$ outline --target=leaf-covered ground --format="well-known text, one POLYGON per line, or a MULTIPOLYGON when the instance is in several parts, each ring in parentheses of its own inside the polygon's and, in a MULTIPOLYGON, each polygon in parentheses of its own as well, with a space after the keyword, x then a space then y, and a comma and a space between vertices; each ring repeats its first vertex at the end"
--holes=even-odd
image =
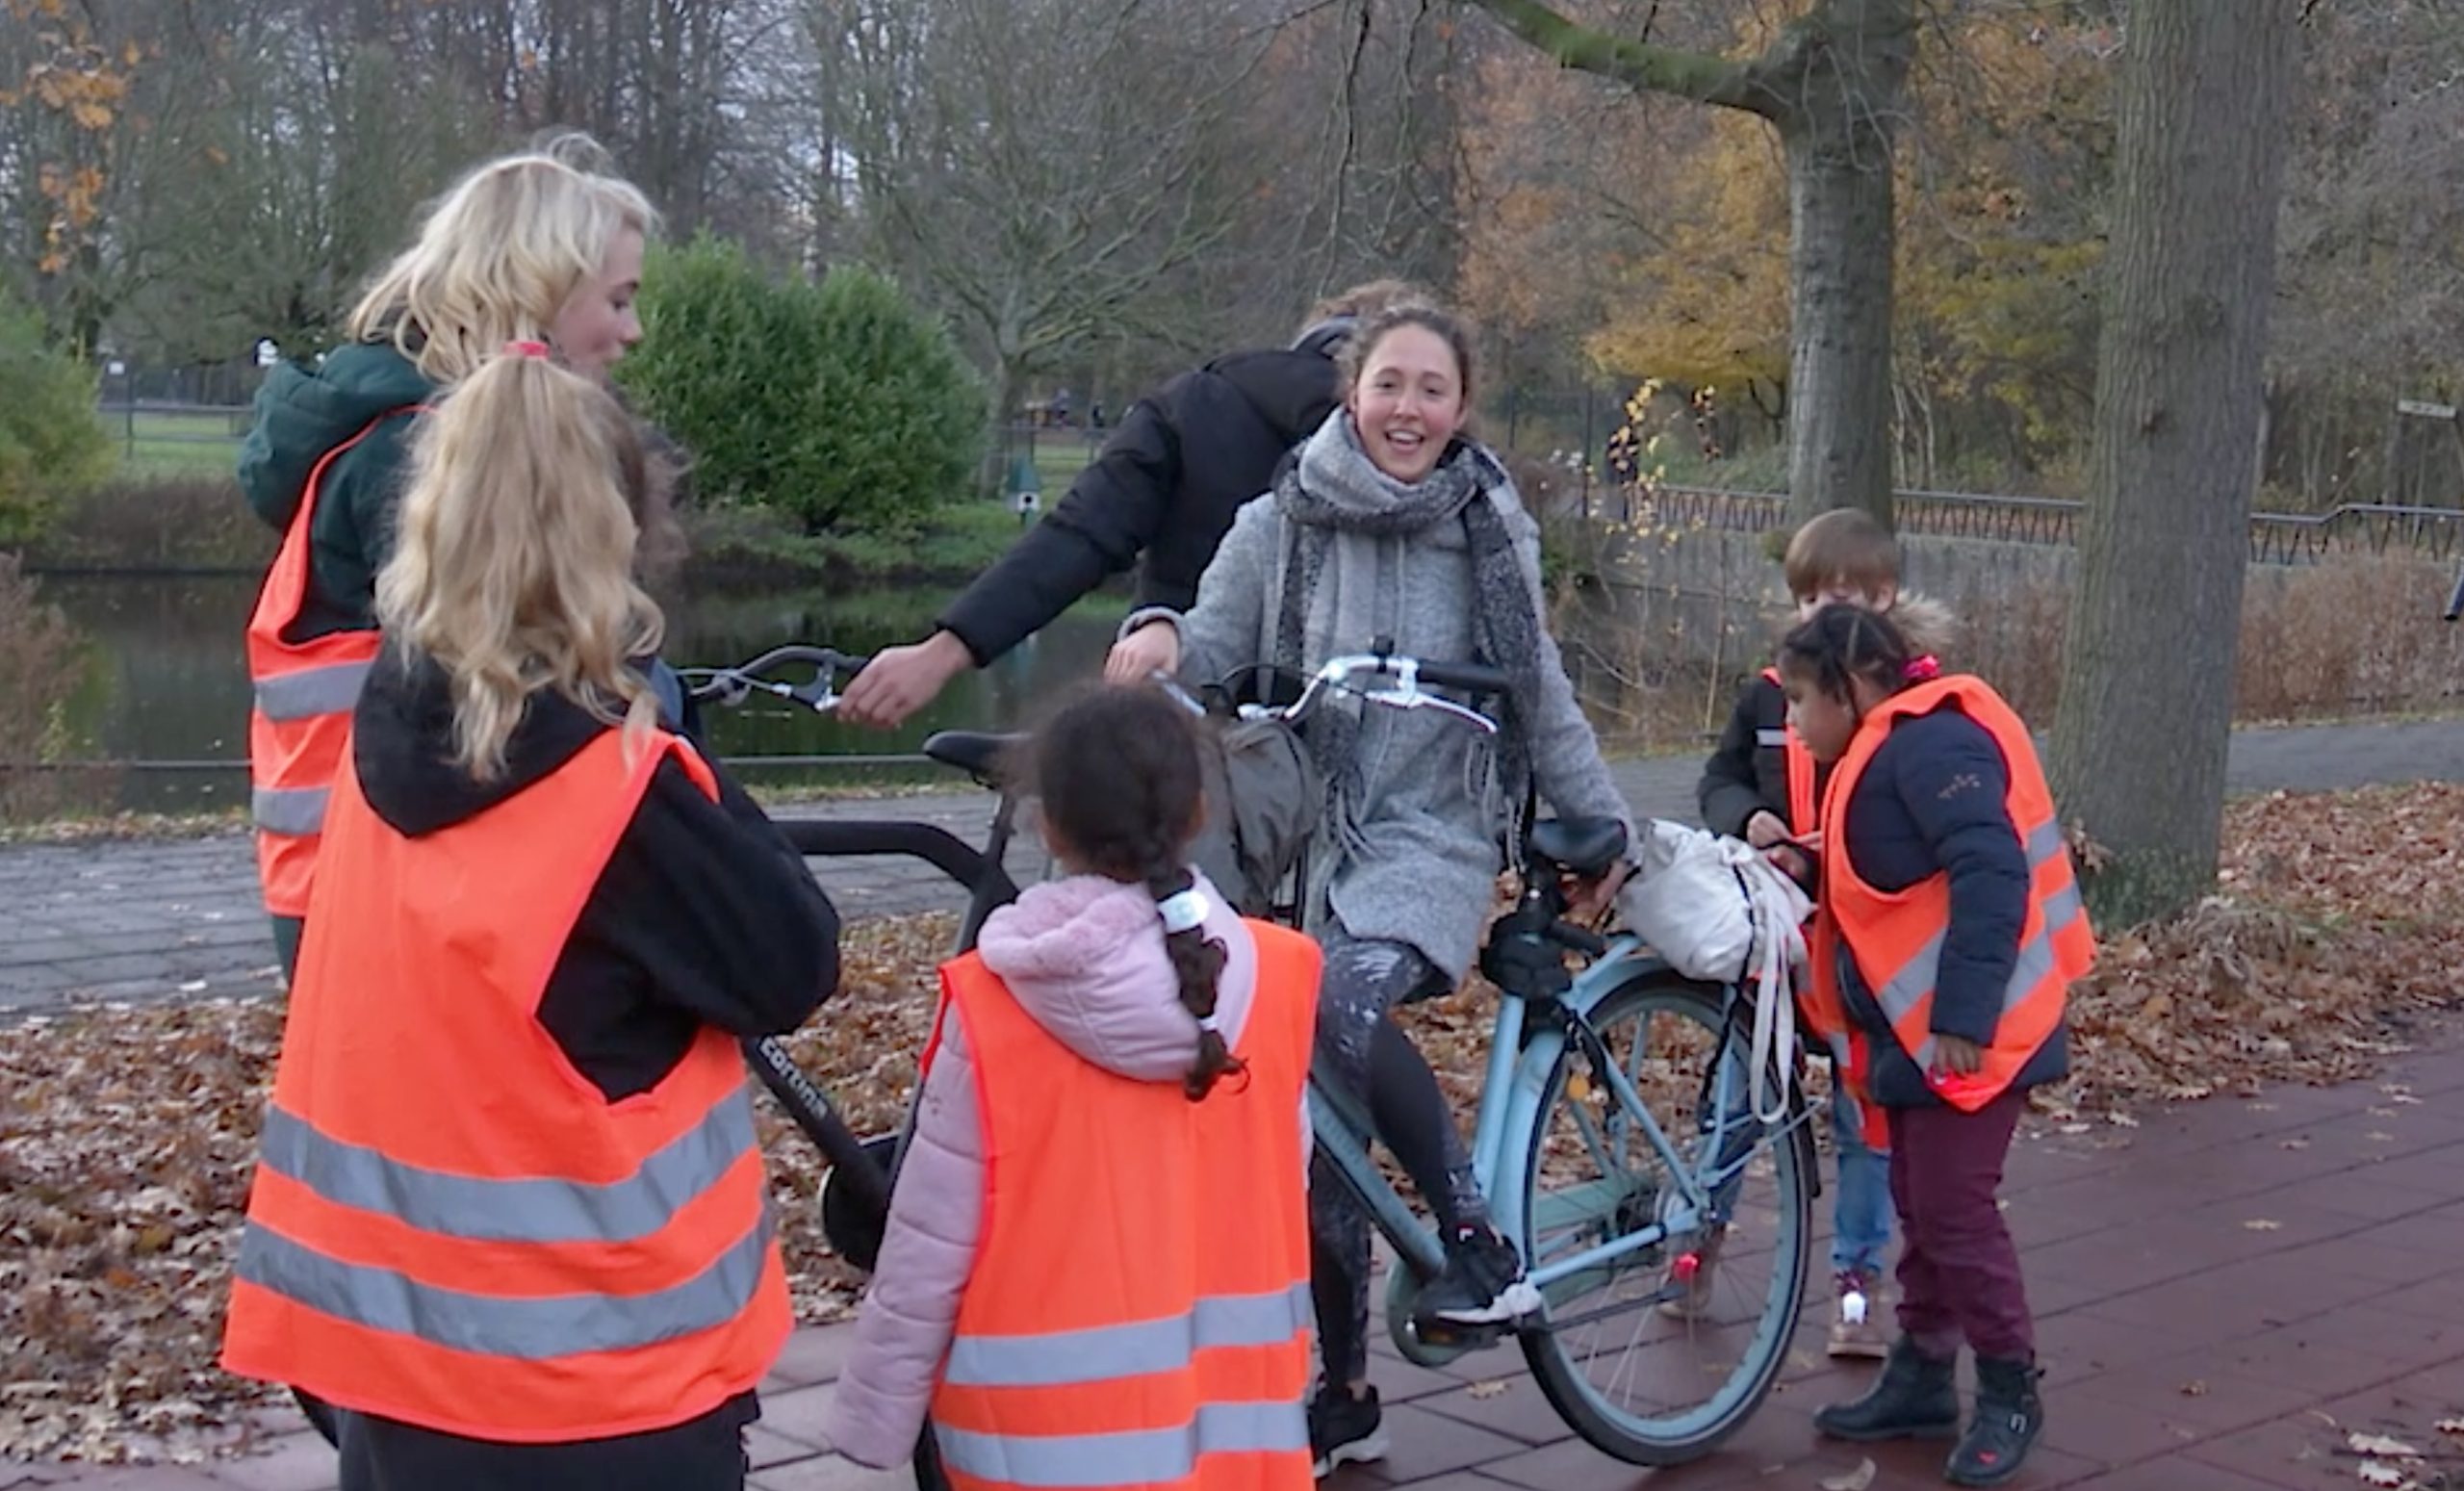
MULTIPOLYGON (((218 1373, 213 1364, 227 1272, 281 1019, 277 1004, 226 1000, 81 1011, 0 1028, 0 1457, 193 1458, 244 1441, 253 1409, 273 1396, 218 1373)), ((2464 958, 2464 786, 2440 784, 2326 796, 2272 795, 2232 806, 2221 894, 2175 925, 2107 936, 2099 971, 2073 992, 2074 1080, 2039 1100, 2058 1119, 2103 1118, 2272 1082, 2334 1082, 2361 1075, 2408 1041, 2421 1015, 2460 1003, 2454 974, 2464 958)), ((862 1132, 893 1126, 903 1111, 929 1019, 934 967, 952 933, 947 916, 868 923, 849 933, 845 990, 792 1045, 862 1132)), ((812 1201, 822 1176, 816 1150, 774 1118, 764 1117, 798 1314, 808 1323, 839 1319, 850 1307, 854 1276, 823 1246, 812 1201)), ((1408 1017, 1454 1097, 1468 1104, 1477 1082, 1488 1005, 1477 990, 1417 1007, 1408 1017)))

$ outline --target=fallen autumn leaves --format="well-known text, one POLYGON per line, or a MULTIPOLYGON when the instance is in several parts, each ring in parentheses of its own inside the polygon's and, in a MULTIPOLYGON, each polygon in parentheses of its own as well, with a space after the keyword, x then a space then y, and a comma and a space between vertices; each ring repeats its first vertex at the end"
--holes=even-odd
MULTIPOLYGON (((0 1457, 194 1458, 245 1441, 250 1410, 276 1398, 214 1369, 226 1274, 281 1017, 276 1003, 221 1001, 82 1011, 0 1029, 0 1457)), ((2330 1082, 2357 1076, 2404 1044, 2413 1015, 2458 1002, 2452 976, 2464 951, 2464 786, 2439 784, 2322 797, 2266 796, 2230 807, 2221 896, 2172 926, 2108 936, 2099 971, 2073 993, 2074 1081, 2040 1098, 2059 1116, 2109 1116, 2277 1081, 2330 1082)), ((948 916, 868 923, 849 934, 845 990, 791 1046, 863 1132, 899 1120, 929 1022, 934 966, 952 935, 948 916)), ((822 1245, 812 1201, 822 1176, 817 1152, 768 1113, 765 1131, 799 1318, 819 1323, 847 1313, 857 1280, 822 1245)), ((1415 1008, 1406 1016, 1454 1097, 1467 1104, 1477 1083, 1487 996, 1475 990, 1415 1008)))

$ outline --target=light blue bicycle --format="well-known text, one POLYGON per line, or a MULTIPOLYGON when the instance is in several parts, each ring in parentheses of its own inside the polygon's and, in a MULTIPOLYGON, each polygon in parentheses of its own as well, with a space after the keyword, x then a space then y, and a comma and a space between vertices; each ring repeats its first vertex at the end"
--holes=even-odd
MULTIPOLYGON (((1560 876, 1595 878, 1625 854, 1625 833, 1614 820, 1547 820, 1532 825, 1514 866, 1522 886, 1516 905, 1491 928, 1480 964, 1500 997, 1471 1153, 1498 1227, 1521 1248, 1542 1306, 1512 1325, 1543 1393, 1569 1426, 1602 1452, 1635 1464, 1669 1465, 1704 1455, 1753 1414, 1781 1373, 1799 1312, 1811 1251, 1811 1204, 1818 1183, 1812 1129, 1790 1052, 1774 1055, 1764 1087, 1784 1099, 1775 1120, 1757 1121, 1749 1095, 1752 1002, 1735 990, 1681 978, 1631 936, 1604 937, 1567 922, 1560 876)), ((1381 1174, 1367 1146, 1373 1128, 1360 1105, 1318 1072, 1309 1088, 1318 1144, 1400 1258, 1387 1292, 1388 1328, 1406 1358, 1433 1367, 1498 1341, 1500 1330, 1417 1329, 1412 1322, 1419 1289, 1444 1268, 1442 1243, 1381 1174)), ((1288 707, 1245 706, 1243 713, 1301 724, 1326 699, 1345 694, 1379 707, 1437 710, 1492 733, 1495 720, 1431 689, 1503 697, 1503 678, 1487 667, 1431 663, 1382 653, 1331 659, 1288 707)))

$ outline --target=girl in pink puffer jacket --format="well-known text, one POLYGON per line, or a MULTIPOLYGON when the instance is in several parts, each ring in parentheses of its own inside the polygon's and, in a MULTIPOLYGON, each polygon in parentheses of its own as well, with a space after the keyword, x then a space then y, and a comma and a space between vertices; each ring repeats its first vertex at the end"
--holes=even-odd
MULTIPOLYGON (((1181 866, 1189 834, 1155 825, 1196 825, 1196 759, 1178 707, 1147 689, 1104 688, 1064 710, 1043 731, 1036 779, 1047 838, 1064 865, 1106 867, 1036 886, 986 921, 977 952, 1036 1023, 1087 1062, 1135 1081, 1197 1085, 1228 1070, 1252 1009, 1258 956, 1249 930, 1203 877, 1181 866), (1190 958, 1219 961, 1209 1025, 1184 1000, 1190 958), (1167 919, 1197 918, 1168 937, 1167 919)), ((959 1023, 945 1012, 894 1195, 878 1272, 859 1312, 856 1350, 842 1370, 827 1433, 848 1459, 882 1468, 909 1459, 921 1432, 983 1234, 984 1137, 971 1057, 959 1023)), ((1305 1189, 1309 1136, 1304 1093, 1292 1180, 1296 1194, 1305 1189)))

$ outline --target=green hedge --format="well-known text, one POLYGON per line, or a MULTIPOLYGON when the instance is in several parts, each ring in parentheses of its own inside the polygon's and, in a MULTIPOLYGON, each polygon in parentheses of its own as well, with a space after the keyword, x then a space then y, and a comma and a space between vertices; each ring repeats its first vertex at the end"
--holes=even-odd
POLYGON ((840 267, 819 284, 767 275, 733 244, 707 237, 652 255, 640 295, 645 339, 619 366, 619 376, 644 412, 693 454, 693 489, 705 502, 759 504, 791 516, 804 532, 915 533, 933 508, 965 496, 982 450, 986 424, 984 392, 939 321, 911 303, 890 281, 866 270, 840 267))

